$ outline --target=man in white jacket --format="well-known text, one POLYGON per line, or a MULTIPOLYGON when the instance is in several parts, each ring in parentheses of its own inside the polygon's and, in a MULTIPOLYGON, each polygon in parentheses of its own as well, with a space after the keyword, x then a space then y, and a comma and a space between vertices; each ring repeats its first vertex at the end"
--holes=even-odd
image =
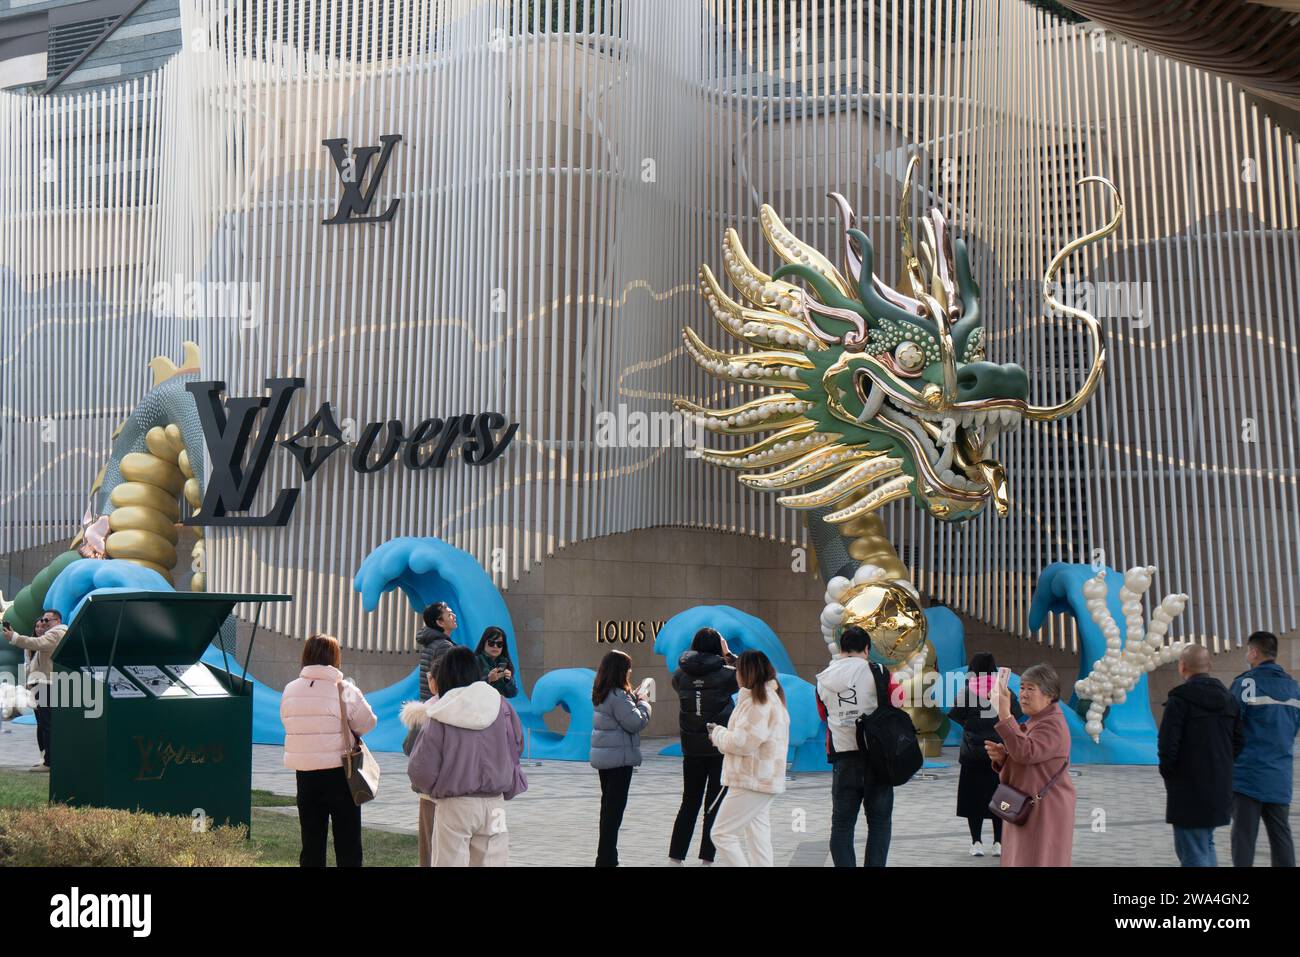
POLYGON ((854 836, 859 807, 866 812, 868 832, 865 866, 885 866, 892 830, 893 788, 891 783, 875 784, 870 781, 865 759, 858 749, 856 723, 860 716, 873 713, 879 707, 882 687, 888 694, 889 680, 884 668, 869 661, 870 638, 861 627, 849 627, 840 638, 841 655, 816 677, 818 710, 828 723, 827 755, 832 764, 832 822, 830 849, 835 866, 856 867, 854 836))

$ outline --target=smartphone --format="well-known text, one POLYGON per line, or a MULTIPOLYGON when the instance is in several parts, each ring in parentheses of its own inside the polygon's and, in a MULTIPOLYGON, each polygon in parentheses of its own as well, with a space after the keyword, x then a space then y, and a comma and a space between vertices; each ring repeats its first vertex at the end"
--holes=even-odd
POLYGON ((1000 667, 998 670, 998 682, 1002 688, 1009 688, 1009 678, 1011 673, 1011 669, 1007 667, 1000 667))

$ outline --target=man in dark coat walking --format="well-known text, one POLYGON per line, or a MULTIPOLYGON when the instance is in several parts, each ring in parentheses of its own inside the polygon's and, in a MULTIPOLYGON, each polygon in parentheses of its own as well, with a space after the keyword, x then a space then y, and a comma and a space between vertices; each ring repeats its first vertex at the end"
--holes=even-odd
POLYGON ((1158 734, 1159 769, 1167 789, 1167 823, 1173 824, 1175 849, 1182 866, 1218 866, 1213 840, 1214 828, 1226 825, 1231 821, 1233 764, 1244 742, 1240 706, 1220 681, 1210 676, 1210 656, 1207 648, 1193 643, 1185 648, 1179 660, 1179 674, 1185 681, 1170 692, 1158 734))

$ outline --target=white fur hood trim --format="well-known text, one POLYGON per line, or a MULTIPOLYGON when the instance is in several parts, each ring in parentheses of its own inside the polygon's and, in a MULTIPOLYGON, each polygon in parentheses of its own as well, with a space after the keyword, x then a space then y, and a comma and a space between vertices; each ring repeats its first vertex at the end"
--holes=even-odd
POLYGON ((481 730, 490 726, 499 716, 501 708, 501 694, 485 682, 480 681, 465 687, 454 689, 446 694, 423 702, 407 702, 401 709, 400 718, 402 725, 409 730, 435 719, 445 724, 472 730, 481 730))

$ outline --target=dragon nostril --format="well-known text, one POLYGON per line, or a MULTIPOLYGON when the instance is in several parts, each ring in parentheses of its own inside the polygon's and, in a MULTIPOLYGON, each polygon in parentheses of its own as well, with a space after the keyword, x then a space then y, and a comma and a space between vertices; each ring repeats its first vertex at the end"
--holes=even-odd
POLYGON ((971 390, 975 388, 980 378, 975 370, 965 369, 958 372, 957 379, 957 384, 960 389, 965 390, 971 390))

